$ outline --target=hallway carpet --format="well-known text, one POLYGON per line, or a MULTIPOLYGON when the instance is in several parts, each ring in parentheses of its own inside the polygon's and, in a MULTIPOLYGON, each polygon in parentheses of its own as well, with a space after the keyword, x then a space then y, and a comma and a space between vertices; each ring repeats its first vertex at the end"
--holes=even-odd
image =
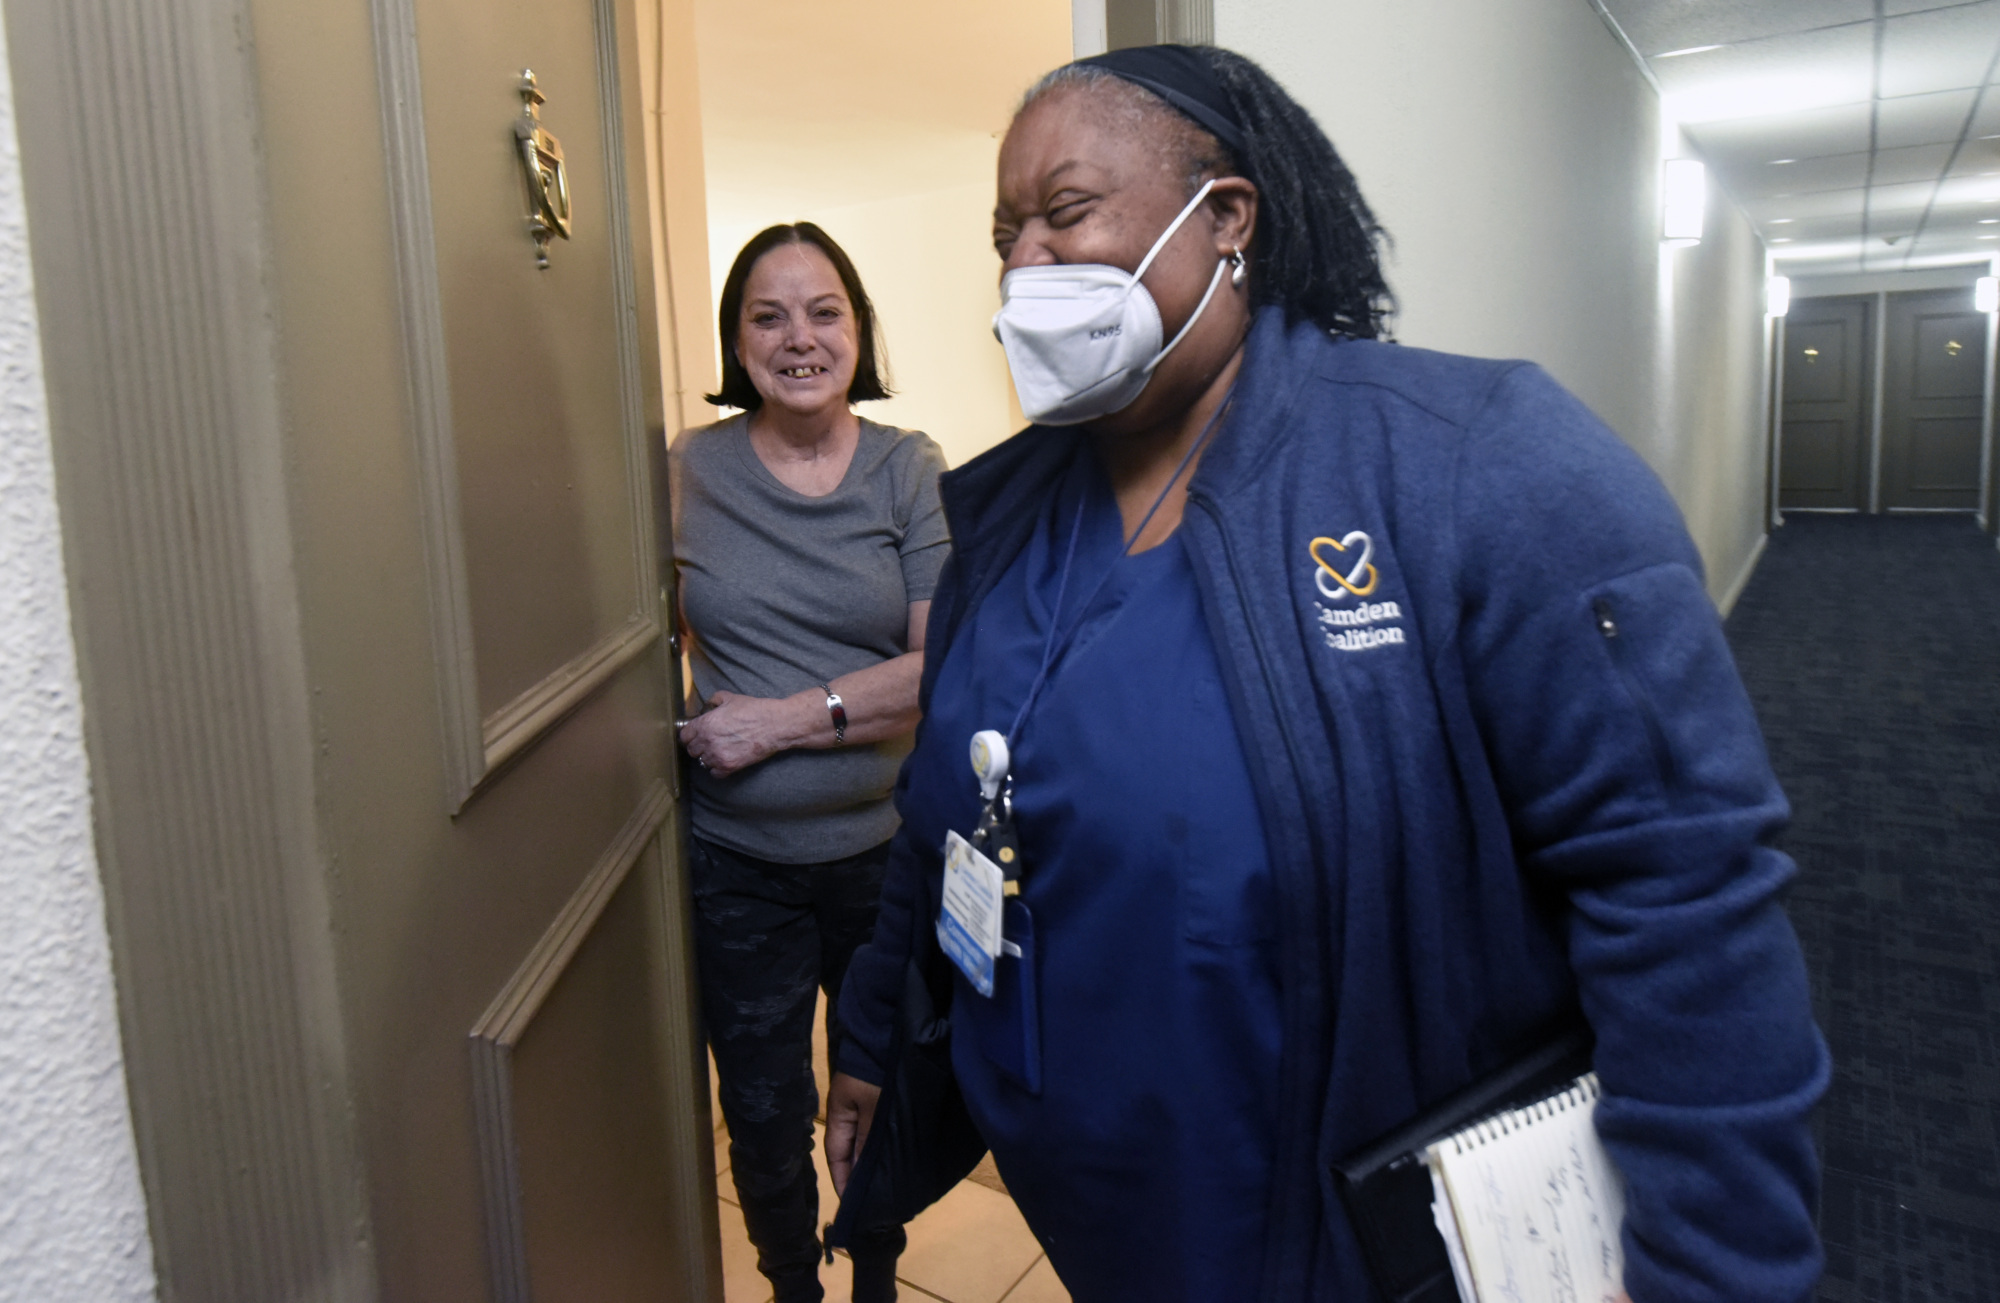
POLYGON ((1810 964, 1815 1009, 1836 1061, 1834 1084, 1817 1120, 1826 1177, 1820 1225, 1829 1257, 1820 1300, 1993 1300, 2000 1297, 2000 551, 1965 517, 1793 516, 1778 531, 1726 627, 1796 817, 1782 844, 1800 864, 1788 904, 1810 964))

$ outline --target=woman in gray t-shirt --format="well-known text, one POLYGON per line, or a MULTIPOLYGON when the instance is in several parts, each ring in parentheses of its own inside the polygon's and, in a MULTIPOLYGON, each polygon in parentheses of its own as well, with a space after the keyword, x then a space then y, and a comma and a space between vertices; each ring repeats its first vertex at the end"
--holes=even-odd
MULTIPOLYGON (((811 1046, 816 990, 825 990, 832 1011, 851 954, 871 935, 888 844, 898 824, 890 793, 918 720, 917 693, 929 600, 949 545, 936 487, 943 454, 927 436, 860 420, 849 404, 884 397, 872 307, 846 254, 816 225, 801 222, 761 231, 737 257, 720 296, 724 383, 710 401, 745 411, 675 438, 671 460, 678 587, 697 699, 679 732, 693 769, 691 853, 699 979, 740 1208, 778 1303, 821 1299, 811 1046)), ((894 1299, 898 1228, 860 1237, 853 1247, 855 1303, 894 1299)), ((837 1045, 842 1030, 830 1011, 828 1041, 837 1045)))

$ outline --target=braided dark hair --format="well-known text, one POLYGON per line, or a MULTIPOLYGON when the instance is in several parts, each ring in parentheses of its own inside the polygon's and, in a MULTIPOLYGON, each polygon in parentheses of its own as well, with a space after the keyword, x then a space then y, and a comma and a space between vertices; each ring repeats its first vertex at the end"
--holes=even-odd
POLYGON ((1353 176, 1318 123, 1257 63, 1233 51, 1204 45, 1195 51, 1210 65, 1244 130, 1244 157, 1150 91, 1101 68, 1073 63, 1050 73, 1028 93, 1022 108, 1061 86, 1129 92, 1129 100, 1175 126, 1190 196, 1208 176, 1241 175, 1259 187, 1258 222, 1248 255, 1252 306, 1281 305, 1289 319, 1307 319, 1336 335, 1362 339, 1389 338, 1386 321, 1395 303, 1381 271, 1379 246, 1389 240, 1362 196, 1353 176))

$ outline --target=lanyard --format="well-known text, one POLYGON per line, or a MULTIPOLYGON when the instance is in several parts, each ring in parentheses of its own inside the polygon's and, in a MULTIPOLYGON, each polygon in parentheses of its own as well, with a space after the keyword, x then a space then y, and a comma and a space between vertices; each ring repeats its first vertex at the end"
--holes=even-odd
POLYGON ((1228 410, 1233 389, 1217 407, 1147 512, 1080 606, 1067 631, 1060 626, 1063 604, 1088 502, 1080 500, 1063 560, 1056 597, 1039 669, 1005 737, 1008 754, 1015 750, 1023 726, 1056 664, 1079 631, 1092 606, 1116 568, 1117 562, 1125 557, 1228 410))

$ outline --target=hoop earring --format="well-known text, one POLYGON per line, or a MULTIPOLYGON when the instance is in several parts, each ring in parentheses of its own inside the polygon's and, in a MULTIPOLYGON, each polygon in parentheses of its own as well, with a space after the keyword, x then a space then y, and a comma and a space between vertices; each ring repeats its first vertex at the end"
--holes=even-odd
POLYGON ((1241 288, 1247 280, 1247 265, 1240 248, 1233 249, 1230 259, 1232 269, 1231 274, 1231 286, 1241 288))

